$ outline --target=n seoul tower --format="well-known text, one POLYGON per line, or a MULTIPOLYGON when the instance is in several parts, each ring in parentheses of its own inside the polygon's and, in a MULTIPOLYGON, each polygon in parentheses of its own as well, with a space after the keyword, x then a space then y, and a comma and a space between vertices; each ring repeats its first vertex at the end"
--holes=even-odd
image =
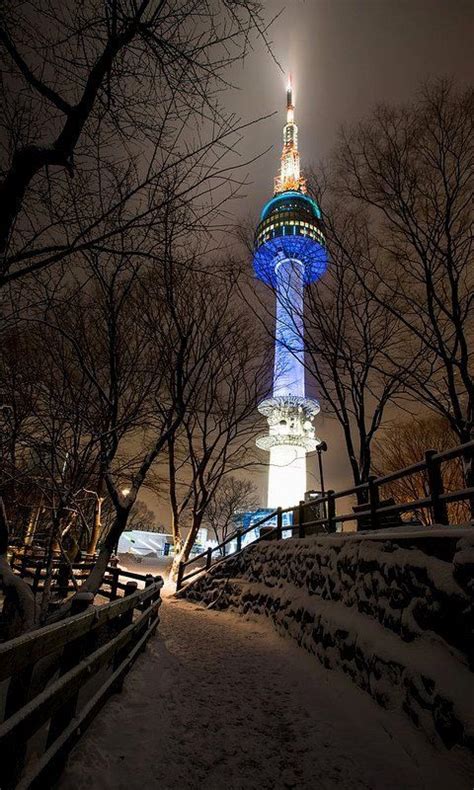
POLYGON ((283 146, 280 171, 275 180, 274 196, 263 208, 256 232, 253 263, 256 276, 276 291, 276 315, 273 384, 272 396, 261 402, 257 408, 268 420, 268 433, 257 438, 257 446, 270 452, 267 506, 271 508, 292 506, 302 499, 306 490, 306 454, 315 450, 320 441, 315 435, 312 420, 320 410, 318 401, 305 396, 303 305, 303 288, 318 279, 326 270, 327 256, 319 206, 307 193, 305 180, 301 174, 298 147, 298 130, 294 120, 293 90, 290 78, 287 90, 287 116, 283 131, 283 146))

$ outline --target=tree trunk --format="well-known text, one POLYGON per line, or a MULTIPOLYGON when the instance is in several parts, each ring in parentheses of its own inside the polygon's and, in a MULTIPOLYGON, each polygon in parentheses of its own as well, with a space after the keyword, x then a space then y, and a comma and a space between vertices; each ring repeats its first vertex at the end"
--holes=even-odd
POLYGON ((36 508, 32 508, 30 519, 29 519, 25 536, 24 540, 24 544, 28 546, 32 544, 35 536, 36 530, 41 512, 43 501, 43 496, 41 496, 40 502, 36 508))
POLYGON ((202 522, 202 518, 195 515, 192 526, 184 542, 179 538, 180 542, 180 546, 177 551, 175 547, 175 554, 169 576, 170 580, 176 581, 180 562, 186 562, 189 558, 190 553, 196 539, 196 537, 202 522))
POLYGON ((115 519, 111 529, 104 542, 93 568, 85 581, 80 588, 80 592, 91 592, 96 594, 100 587, 112 554, 127 523, 128 518, 133 502, 130 502, 126 507, 122 507, 117 511, 115 519))
POLYGON ((178 571, 180 562, 183 561, 184 542, 180 534, 174 537, 174 553, 173 560, 169 574, 169 579, 175 582, 177 579, 178 571))
MULTIPOLYGON (((474 488, 474 451, 471 450, 465 453, 462 457, 462 462, 465 488, 474 488)), ((472 496, 467 500, 470 510, 471 520, 474 520, 474 497, 472 496)), ((472 440, 473 436, 468 434, 465 438, 461 439, 462 443, 465 443, 472 440)))
POLYGON ((97 497, 94 512, 94 521, 92 531, 87 550, 87 554, 91 555, 95 554, 100 536, 102 527, 101 520, 101 511, 103 499, 104 487, 103 477, 100 477, 97 492, 97 497))
POLYGON ((3 616, 6 623, 5 634, 7 639, 11 639, 35 627, 36 615, 35 597, 29 585, 13 572, 9 564, 7 555, 9 534, 8 522, 3 500, 0 496, 0 585, 3 590, 5 598, 3 609, 3 616))

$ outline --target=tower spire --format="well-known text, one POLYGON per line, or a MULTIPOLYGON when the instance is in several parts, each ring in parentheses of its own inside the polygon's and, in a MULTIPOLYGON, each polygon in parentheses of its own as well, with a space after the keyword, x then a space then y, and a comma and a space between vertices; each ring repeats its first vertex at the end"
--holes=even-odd
POLYGON ((294 114, 293 91, 291 73, 288 80, 286 96, 287 96, 287 109, 286 123, 283 129, 283 147, 279 174, 275 179, 275 183, 274 190, 276 194, 288 191, 299 191, 306 194, 306 183, 300 172, 300 160, 298 148, 298 128, 294 121, 294 114))

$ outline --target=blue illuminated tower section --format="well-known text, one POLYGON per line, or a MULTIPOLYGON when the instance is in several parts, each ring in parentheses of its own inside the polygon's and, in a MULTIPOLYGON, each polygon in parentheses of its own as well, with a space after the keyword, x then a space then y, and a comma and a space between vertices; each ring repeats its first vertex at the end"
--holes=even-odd
POLYGON ((280 172, 275 180, 275 195, 263 208, 255 238, 254 267, 257 277, 275 290, 276 305, 275 345, 272 396, 259 403, 259 411, 267 417, 268 433, 257 438, 257 446, 270 452, 267 507, 291 507, 302 499, 306 490, 306 454, 316 449, 320 441, 316 438, 312 420, 319 411, 318 401, 305 396, 303 305, 304 287, 318 279, 326 270, 327 256, 319 207, 307 193, 305 180, 301 175, 297 136, 298 130, 294 120, 293 92, 290 80, 287 91, 287 119, 283 132, 283 146, 280 172))

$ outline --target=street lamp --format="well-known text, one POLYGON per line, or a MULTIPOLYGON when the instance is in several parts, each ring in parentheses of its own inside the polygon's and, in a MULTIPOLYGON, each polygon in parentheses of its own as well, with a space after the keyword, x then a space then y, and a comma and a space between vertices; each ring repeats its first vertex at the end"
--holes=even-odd
MULTIPOLYGON (((321 493, 323 499, 325 495, 324 478, 323 472, 322 453, 327 451, 327 444, 324 440, 317 446, 317 450, 318 460, 320 481, 321 493)), ((324 515, 327 518, 328 513, 326 501, 323 501, 324 515)))
POLYGON ((325 495, 324 478, 323 474, 322 453, 327 451, 327 443, 323 441, 316 448, 318 456, 319 473, 320 479, 321 493, 323 497, 325 495))

